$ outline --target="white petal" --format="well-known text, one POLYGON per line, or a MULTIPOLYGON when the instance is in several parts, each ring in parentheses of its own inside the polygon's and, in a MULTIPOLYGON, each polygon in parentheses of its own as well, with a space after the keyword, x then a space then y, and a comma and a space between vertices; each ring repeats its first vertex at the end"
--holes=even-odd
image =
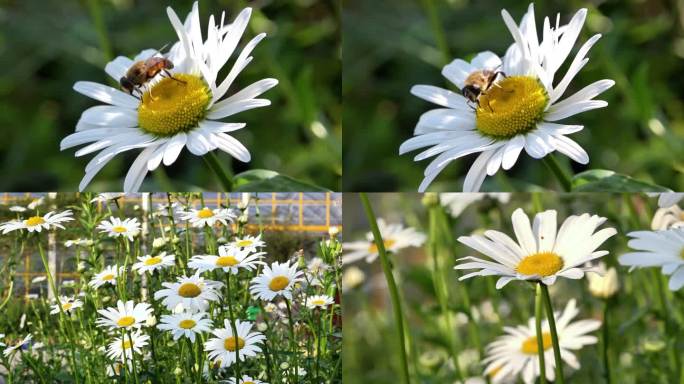
POLYGON ((131 109, 137 109, 139 104, 139 100, 132 96, 117 89, 97 83, 85 81, 80 81, 74 84, 73 89, 82 94, 105 103, 131 109))
POLYGON ((464 97, 451 91, 430 85, 416 85, 411 88, 412 94, 425 100, 445 107, 460 109, 467 105, 466 100, 464 97))
POLYGON ((502 161, 502 168, 505 170, 509 170, 516 162, 525 144, 525 138, 521 135, 517 135, 509 141, 505 148, 502 161))
POLYGON ((463 188, 463 192, 478 192, 486 176, 486 165, 489 160, 494 154, 496 150, 489 150, 481 153, 475 161, 469 170, 465 178, 463 188))
POLYGON ((217 108, 214 106, 210 109, 207 115, 207 119, 218 119, 223 118, 248 110, 261 107, 267 106, 271 104, 271 101, 267 99, 252 99, 248 100, 244 100, 236 102, 217 108))
POLYGON ((102 105, 87 108, 82 114, 80 120, 89 124, 102 126, 125 127, 136 127, 138 124, 138 116, 137 111, 134 110, 121 108, 116 106, 102 105))
POLYGON ((113 60, 108 63, 105 67, 105 72, 112 77, 115 81, 119 82, 120 78, 124 76, 130 67, 132 66, 133 62, 130 58, 123 56, 118 56, 113 60))
POLYGON ((229 132, 241 129, 247 125, 244 123, 227 123, 219 121, 204 120, 199 123, 199 126, 211 132, 229 132))
POLYGON ((582 147, 574 141, 566 136, 559 135, 552 138, 552 143, 556 148, 560 152, 564 154, 573 160, 579 163, 583 164, 587 164, 589 161, 589 157, 582 147))
POLYGON ((605 101, 601 100, 589 100, 571 104, 561 108, 557 109, 551 113, 547 113, 544 118, 547 121, 556 121, 581 113, 589 110, 606 107, 609 104, 605 101))
POLYGON ((147 173, 147 163, 150 157, 156 149, 155 146, 151 146, 144 149, 138 156, 131 166, 126 176, 124 183, 124 192, 129 193, 137 192, 141 185, 147 173))
POLYGON ((173 164, 178 157, 181 151, 185 145, 187 139, 187 135, 185 133, 181 132, 170 139, 168 143, 166 144, 163 157, 163 164, 167 166, 173 164))
POLYGON ((249 162, 251 158, 250 154, 246 147, 236 139, 226 134, 222 133, 217 133, 219 134, 214 134, 215 139, 215 143, 218 148, 230 154, 230 155, 243 162, 249 162))

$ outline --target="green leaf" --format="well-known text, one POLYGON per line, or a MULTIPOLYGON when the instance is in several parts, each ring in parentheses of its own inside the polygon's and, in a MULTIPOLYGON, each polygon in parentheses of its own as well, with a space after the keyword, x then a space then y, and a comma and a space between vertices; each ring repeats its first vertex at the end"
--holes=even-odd
POLYGON ((274 171, 261 169, 254 169, 235 175, 234 180, 234 191, 239 192, 293 192, 328 191, 327 189, 295 179, 285 175, 280 174, 274 171))
POLYGON ((572 191, 575 192, 669 192, 670 190, 661 186, 634 179, 630 176, 619 174, 609 170, 596 169, 583 172, 574 176, 572 182, 572 191))

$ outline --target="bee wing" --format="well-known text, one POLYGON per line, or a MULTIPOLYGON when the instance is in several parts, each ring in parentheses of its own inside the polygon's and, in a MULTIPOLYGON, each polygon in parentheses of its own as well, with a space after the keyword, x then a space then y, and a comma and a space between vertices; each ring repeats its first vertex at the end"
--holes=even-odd
POLYGON ((146 49, 142 51, 133 59, 134 62, 143 61, 149 58, 154 56, 158 51, 154 49, 146 49))

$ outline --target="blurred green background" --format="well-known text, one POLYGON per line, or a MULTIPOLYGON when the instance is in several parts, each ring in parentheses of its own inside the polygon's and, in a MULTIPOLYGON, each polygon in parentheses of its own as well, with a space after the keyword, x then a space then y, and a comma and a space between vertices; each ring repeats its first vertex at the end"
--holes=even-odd
MULTIPOLYGON (((626 233, 638 230, 649 230, 657 199, 638 194, 626 195, 598 193, 585 194, 513 193, 506 204, 494 198, 481 196, 481 201, 472 202, 472 195, 463 194, 463 207, 468 207, 456 218, 449 218, 448 227, 453 243, 452 252, 439 255, 446 280, 452 329, 448 327, 436 293, 433 257, 427 247, 407 248, 389 256, 400 293, 405 323, 410 334, 407 338, 408 363, 414 384, 457 384, 457 376, 449 357, 449 344, 444 332, 450 332, 455 336, 461 370, 466 378, 481 377, 484 369, 477 352, 503 334, 502 327, 524 324, 534 315, 534 289, 527 283, 515 280, 499 290, 495 289, 496 276, 476 277, 462 281, 457 279, 470 271, 457 271, 452 268, 456 259, 470 255, 482 258, 480 253, 456 241, 458 237, 481 233, 488 229, 498 230, 515 238, 511 222, 511 212, 521 207, 530 218, 540 208, 558 210, 558 227, 569 215, 587 213, 605 216, 608 221, 599 228, 615 228, 619 232, 597 248, 611 252, 598 260, 610 267, 616 267, 620 289, 610 300, 609 329, 612 382, 622 384, 678 382, 682 364, 672 364, 668 350, 681 354, 684 340, 684 290, 672 292, 667 289, 668 276, 662 275, 659 268, 643 268, 629 272, 629 268, 618 265, 617 258, 628 251, 626 233)), ((380 260, 369 263, 362 261, 344 267, 343 315, 346 325, 343 330, 343 375, 345 382, 358 383, 393 384, 400 382, 399 346, 392 304, 380 260), (352 277, 361 270, 364 278, 352 277)), ((429 233, 428 209, 421 202, 423 195, 414 193, 376 193, 368 195, 376 215, 390 223, 401 223, 425 234, 429 233)), ((590 295, 587 277, 579 280, 560 278, 549 289, 555 311, 562 311, 570 299, 576 299, 579 314, 576 319, 604 319, 605 301, 590 295)), ((566 383, 604 383, 602 356, 602 328, 590 334, 599 338, 599 342, 574 352, 581 365, 580 370, 565 369, 566 383)), ((343 218, 346 241, 363 240, 370 227, 357 193, 344 193, 343 218)), ((512 376, 509 383, 523 383, 512 376)), ((474 379, 467 384, 485 383, 474 379)))
MULTIPOLYGON (((458 58, 469 59, 480 51, 491 50, 501 56, 513 41, 499 13, 505 7, 518 23, 528 6, 527 1, 461 0, 343 0, 343 53, 344 143, 345 191, 416 191, 423 177, 423 172, 430 160, 414 163, 413 158, 420 150, 399 157, 398 150, 401 143, 411 137, 419 116, 435 106, 410 94, 409 89, 416 84, 428 84, 445 87, 448 81, 439 74, 447 59, 439 47, 426 5, 434 3, 434 11, 444 31, 449 61, 458 58)), ((676 190, 684 190, 684 31, 684 4, 680 1, 655 0, 559 1, 535 1, 537 29, 541 28, 544 15, 554 19, 560 11, 562 23, 567 23, 579 8, 589 8, 588 18, 573 53, 593 34, 600 33, 604 35, 588 54, 589 62, 572 83, 566 94, 570 95, 594 81, 605 78, 614 79, 618 84, 598 98, 610 102, 608 107, 574 116, 563 121, 586 126, 584 130, 571 136, 589 153, 589 169, 609 169, 676 190)), ((538 186, 561 190, 542 163, 524 154, 512 170, 487 179, 481 190, 529 190, 538 186)), ((431 185, 431 190, 461 191, 463 178, 476 156, 469 156, 451 163, 431 185)), ((587 168, 556 155, 576 173, 587 168)), ((560 70, 564 74, 569 61, 560 70)))
MULTIPOLYGON (((74 130, 77 121, 83 111, 97 102, 73 91, 73 83, 82 80, 104 83, 110 80, 103 69, 108 60, 119 55, 134 56, 142 49, 157 48, 175 41, 177 37, 166 15, 166 6, 171 5, 182 20, 191 9, 192 1, 92 0, 0 0, 0 125, 0 191, 31 191, 76 190, 90 156, 74 158, 75 149, 59 152, 59 141, 74 130), (97 14, 101 15, 103 30, 97 27, 97 14)), ((262 78, 273 77, 279 80, 279 85, 264 95, 273 105, 237 114, 234 121, 246 122, 248 126, 233 135, 251 151, 251 163, 231 162, 230 156, 217 150, 220 160, 226 165, 230 163, 235 173, 258 168, 270 169, 309 183, 333 190, 339 190, 341 185, 341 103, 339 6, 335 0, 261 0, 257 1, 201 0, 199 6, 203 35, 210 14, 219 15, 226 10, 226 20, 231 22, 240 10, 248 5, 255 9, 248 28, 240 43, 240 48, 254 35, 265 31, 268 35, 253 52, 254 60, 239 76, 236 85, 242 88, 262 78)), ((220 187, 203 161, 185 150, 173 165, 149 174, 141 190, 216 190, 220 187)), ((138 150, 118 156, 100 172, 89 186, 89 190, 122 190, 124 177, 138 150)), ((226 76, 236 56, 236 52, 218 77, 226 76)))

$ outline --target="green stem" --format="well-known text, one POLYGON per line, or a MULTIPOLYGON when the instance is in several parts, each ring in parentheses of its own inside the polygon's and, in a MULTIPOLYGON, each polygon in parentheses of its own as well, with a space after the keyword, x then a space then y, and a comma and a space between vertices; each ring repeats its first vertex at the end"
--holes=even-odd
POLYGON ((394 312, 394 315, 397 329, 397 333, 400 349, 401 371, 401 382, 405 384, 410 384, 408 365, 406 352, 402 310, 398 291, 385 248, 383 239, 381 234, 371 205, 365 193, 360 193, 359 196, 364 207, 374 238, 378 251, 385 277, 387 281, 394 312))
POLYGON ((99 0, 89 0, 87 1, 90 14, 97 33, 100 45, 105 62, 108 62, 112 60, 112 52, 105 25, 102 16, 101 8, 99 0))
POLYGON ((609 308, 609 302, 606 298, 604 305, 602 337, 603 338, 602 353, 604 368, 604 377, 607 384, 612 384, 612 379, 610 367, 609 348, 609 308))
POLYGON ((288 322, 290 333, 290 343, 291 353, 294 360, 294 384, 298 383, 299 378, 298 357, 298 352, 296 346, 296 341, 294 327, 294 323, 291 310, 291 305, 289 300, 285 299, 287 309, 288 317, 288 322))
POLYGON ((209 151, 203 158, 209 167, 213 172, 217 178, 220 182, 225 192, 231 192, 233 189, 233 184, 232 177, 228 171, 221 165, 216 155, 213 151, 209 151))
POLYGON ((564 380, 562 362, 560 351, 559 341, 556 327, 555 318, 550 297, 548 291, 548 287, 544 284, 540 282, 541 289, 545 304, 545 308, 551 334, 555 363, 556 377, 557 383, 564 384, 564 380))
POLYGON ((572 188, 572 179, 570 175, 561 167, 556 158, 551 154, 549 154, 542 158, 542 160, 544 163, 551 171, 562 186, 565 192, 570 192, 572 188))
POLYGON ((542 287, 543 283, 539 282, 536 286, 535 301, 535 318, 536 336, 540 370, 540 384, 546 384, 546 375, 545 356, 544 358, 545 350, 543 340, 542 324, 543 312, 542 291, 542 287))
POLYGON ((451 56, 442 24, 439 18, 439 13, 433 0, 422 0, 422 2, 430 22, 438 48, 443 56, 442 66, 446 64, 451 60, 451 56))
POLYGON ((134 379, 134 383, 138 384, 137 368, 136 364, 135 353, 133 349, 133 342, 132 337, 130 332, 125 332, 128 336, 131 347, 131 353, 132 367, 134 379))
POLYGON ((231 272, 226 272, 227 294, 227 301, 231 326, 232 334, 235 340, 236 348, 235 347, 236 366, 235 377, 239 378, 243 377, 241 375, 239 353, 240 349, 237 345, 238 333, 236 328, 232 302, 232 298, 230 294, 231 290, 230 285, 230 280, 231 272))

